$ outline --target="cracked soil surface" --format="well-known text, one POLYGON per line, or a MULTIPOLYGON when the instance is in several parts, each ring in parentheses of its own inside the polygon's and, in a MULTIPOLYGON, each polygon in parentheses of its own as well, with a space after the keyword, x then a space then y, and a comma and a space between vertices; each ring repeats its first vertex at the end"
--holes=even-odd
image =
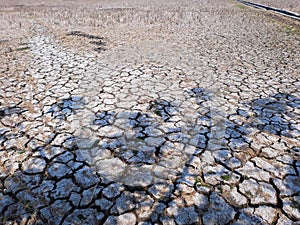
POLYGON ((0 224, 40 225, 45 224, 57 225, 62 224, 148 225, 225 224, 239 225, 260 224, 294 225, 300 222, 300 42, 299 22, 274 16, 259 10, 248 8, 232 0, 174 1, 170 2, 152 1, 65 1, 61 3, 52 1, 5 1, 0 4, 0 85, 0 224))

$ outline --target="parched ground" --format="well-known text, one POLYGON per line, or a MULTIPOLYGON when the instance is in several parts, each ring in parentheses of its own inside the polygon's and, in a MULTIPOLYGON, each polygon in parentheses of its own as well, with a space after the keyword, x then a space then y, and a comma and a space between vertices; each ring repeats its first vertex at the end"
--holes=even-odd
POLYGON ((300 35, 299 22, 247 7, 231 0, 175 1, 99 1, 93 0, 81 1, 5 1, 0 2, 0 182, 0 224, 52 225, 67 224, 143 225, 230 224, 238 225, 261 224, 294 225, 300 222, 300 35))
POLYGON ((300 2, 296 0, 283 0, 285 1, 279 0, 252 0, 249 2, 252 2, 266 5, 267 6, 274 7, 276 8, 288 10, 300 14, 300 2))

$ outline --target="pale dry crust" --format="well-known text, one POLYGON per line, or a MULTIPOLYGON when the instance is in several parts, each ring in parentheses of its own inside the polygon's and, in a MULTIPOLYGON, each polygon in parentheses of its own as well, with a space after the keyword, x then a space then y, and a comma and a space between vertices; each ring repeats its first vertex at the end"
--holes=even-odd
POLYGON ((279 0, 249 0, 249 2, 257 3, 262 4, 268 6, 277 8, 291 11, 300 14, 300 2, 296 0, 283 0, 285 1, 279 0))
MULTIPOLYGON (((37 211, 54 224, 64 220, 70 224, 92 217, 100 223, 110 224, 114 220, 128 224, 148 220, 150 224, 161 223, 194 224, 200 221, 204 224, 225 224, 231 220, 239 224, 250 224, 251 218, 258 220, 263 224, 274 224, 277 218, 287 223, 299 219, 299 202, 295 193, 299 193, 299 157, 297 147, 299 143, 299 119, 291 116, 299 114, 299 35, 287 31, 270 20, 268 14, 248 8, 237 8, 230 2, 205 2, 198 6, 196 2, 164 4, 130 2, 121 4, 124 9, 112 1, 84 4, 80 1, 58 3, 46 2, 43 6, 28 0, 29 7, 23 5, 19 11, 8 13, 10 25, 5 34, 14 51, 6 52, 1 71, 1 107, 18 106, 2 110, 1 129, 6 139, 0 139, 1 144, 10 151, 1 151, 1 163, 13 176, 4 175, 1 184, 10 189, 2 199, 6 206, 3 212, 7 219, 20 219, 19 215, 24 215, 25 224, 29 224, 32 210, 37 211), (112 108, 121 115, 125 108, 138 101, 140 106, 152 103, 152 109, 147 111, 155 122, 148 125, 141 115, 129 115, 135 124, 149 128, 144 132, 155 137, 157 131, 154 125, 164 117, 171 117, 171 125, 179 119, 166 113, 177 113, 169 102, 149 100, 167 95, 182 97, 185 89, 192 99, 204 102, 210 97, 201 88, 205 86, 226 103, 223 111, 229 114, 226 120, 229 131, 227 148, 211 152, 207 150, 191 160, 190 165, 176 183, 154 185, 146 191, 127 189, 121 184, 112 184, 91 174, 93 169, 87 166, 76 149, 66 150, 68 143, 65 139, 69 134, 70 107, 76 107, 68 97, 80 82, 95 99, 89 102, 89 109, 98 114, 97 125, 106 124, 114 115, 112 109, 102 117, 103 107, 112 108), (88 36, 66 36, 72 31, 79 31, 85 34, 104 37, 107 49, 98 53, 88 36), (28 49, 16 50, 24 35, 32 42, 33 57, 28 49), (38 151, 31 152, 36 145, 44 145, 55 132, 60 132, 50 144, 58 147, 49 149, 41 147, 38 151), (19 19, 36 33, 33 37, 23 29, 16 29, 19 19), (283 133, 286 123, 291 124, 282 136, 269 134, 277 127, 276 122, 283 133), (38 203, 44 207, 31 208, 29 200, 38 199, 39 195, 46 197, 38 203), (20 208, 16 215, 12 213, 17 205, 24 207, 27 214, 20 208), (266 128, 254 129, 256 123, 266 123, 266 128), (283 206, 275 204, 277 196, 283 200, 283 206), (72 211, 70 204, 86 208, 72 211), (35 180, 42 179, 42 185, 33 184, 35 180), (56 121, 64 115, 68 118, 63 121, 56 121), (89 57, 77 56, 85 53, 90 53, 89 57), (96 189, 88 189, 88 185, 95 185, 96 189), (47 192, 53 197, 53 201, 47 198, 47 192), (16 190, 20 192, 10 199, 16 190), (33 110, 28 102, 34 103, 33 110), (57 130, 53 129, 53 124, 58 126, 57 130), (239 135, 247 137, 246 142, 239 135), (66 187, 73 193, 65 192, 66 187), (244 176, 243 182, 237 178, 244 176), (29 186, 24 188, 22 182, 29 186), (32 94, 32 102, 28 94, 32 94)), ((181 113, 192 119, 196 112, 208 117, 210 108, 187 102, 181 105, 181 113)), ((170 133, 168 142, 160 150, 164 155, 172 154, 172 149, 180 149, 184 137, 170 133)), ((171 168, 167 174, 173 179, 177 174, 176 157, 168 162, 171 168)), ((120 135, 120 130, 107 125, 103 132, 106 135, 120 135)), ((149 137, 144 141, 151 146, 156 146, 160 138, 149 137)), ((154 171, 157 176, 166 175, 162 165, 154 171)), ((139 151, 132 151, 132 160, 139 160, 139 151)), ((104 149, 103 155, 96 155, 100 161, 111 151, 104 149)), ((189 141, 195 145, 198 138, 206 139, 201 135, 189 141)), ((151 182, 152 175, 145 173, 147 178, 144 183, 151 182)), ((86 141, 81 148, 88 148, 90 142, 86 141)), ((74 102, 81 100, 77 96, 72 96, 74 102)), ((132 174, 139 175, 137 171, 131 171, 132 174)), ((188 120, 178 122, 184 125, 188 120)), ((218 147, 212 143, 211 148, 218 147)))
MULTIPOLYGON (((118 47, 117 52, 124 47, 134 47, 142 51, 144 45, 156 45, 156 43, 171 44, 170 48, 174 48, 174 45, 186 49, 185 45, 190 46, 194 45, 195 37, 205 35, 207 36, 214 35, 216 31, 221 34, 223 29, 227 37, 248 35, 247 31, 255 29, 262 33, 275 32, 279 27, 272 22, 264 19, 270 15, 248 8, 239 8, 235 6, 238 4, 233 1, 215 1, 212 3, 209 1, 187 1, 184 5, 177 1, 170 3, 161 3, 157 1, 146 2, 134 1, 121 2, 109 1, 95 1, 91 0, 82 4, 82 1, 65 1, 61 2, 45 1, 41 3, 33 1, 24 1, 16 3, 8 1, 2 2, 1 24, 3 33, 2 36, 5 40, 28 35, 32 20, 45 26, 61 40, 63 45, 71 47, 80 51, 92 51, 99 47, 92 43, 93 40, 77 36, 67 36, 67 34, 73 31, 79 31, 91 35, 102 37, 105 44, 102 48, 106 50, 118 47), (265 30, 267 26, 271 30, 265 30)), ((216 39, 220 37, 213 37, 216 39)))
MULTIPOLYGON (((249 31, 254 33, 254 39, 259 38, 259 42, 265 36, 271 44, 275 38, 272 34, 274 32, 286 39, 285 34, 294 29, 294 24, 286 21, 279 25, 273 22, 279 18, 272 19, 270 14, 249 8, 239 9, 233 1, 225 2, 214 2, 214 5, 208 1, 199 3, 191 1, 186 3, 186 6, 182 6, 178 2, 172 3, 165 3, 162 7, 155 1, 150 4, 146 2, 142 3, 131 2, 120 4, 113 2, 105 2, 82 5, 75 1, 70 5, 66 4, 58 5, 52 5, 43 9, 42 7, 32 11, 34 18, 39 18, 38 22, 47 27, 55 34, 62 39, 62 44, 80 50, 92 51, 97 47, 87 38, 65 35, 70 32, 75 31, 80 31, 87 34, 105 38, 104 39, 105 44, 104 49, 115 49, 118 56, 120 51, 125 48, 138 49, 138 54, 135 58, 148 52, 153 50, 144 47, 148 45, 157 48, 156 44, 163 45, 164 52, 180 49, 185 52, 187 48, 191 49, 199 43, 194 43, 199 36, 205 36, 210 37, 219 33, 226 36, 229 42, 239 42, 241 37, 249 35, 249 31), (288 24, 288 31, 286 26, 283 24, 288 24), (280 27, 284 28, 282 33, 280 27), (258 33, 263 35, 257 36, 258 33)), ((218 43, 222 37, 216 36, 212 38, 218 43)))

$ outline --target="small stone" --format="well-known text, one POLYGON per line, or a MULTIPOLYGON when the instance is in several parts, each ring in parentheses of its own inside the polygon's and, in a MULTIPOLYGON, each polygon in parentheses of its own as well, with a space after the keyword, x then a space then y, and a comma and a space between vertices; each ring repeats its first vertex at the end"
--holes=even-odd
POLYGON ((144 166, 136 167, 136 166, 128 168, 125 176, 122 180, 125 185, 134 186, 140 186, 144 187, 148 186, 153 182, 153 178, 151 170, 152 170, 152 166, 150 165, 142 165, 144 166))
POLYGON ((241 161, 234 157, 230 158, 230 159, 226 161, 227 167, 228 165, 231 169, 235 169, 241 167, 242 165, 241 161))
POLYGON ((109 159, 99 160, 100 161, 96 162, 96 167, 99 174, 107 179, 111 181, 120 181, 121 177, 121 175, 126 167, 126 164, 123 162, 118 158, 113 158, 109 159))
POLYGON ((103 193, 104 196, 111 199, 112 198, 114 198, 120 195, 121 191, 125 190, 123 189, 125 188, 121 185, 117 183, 114 183, 108 186, 109 187, 104 188, 102 193, 103 193))
POLYGON ((162 156, 167 155, 171 155, 175 150, 175 144, 171 142, 167 141, 168 142, 165 142, 163 146, 160 147, 160 154, 164 155, 162 156))
POLYGON ((46 157, 47 159, 51 159, 60 154, 64 152, 66 150, 60 147, 56 147, 52 146, 47 148, 42 148, 39 153, 42 157, 46 157))
POLYGON ((58 200, 49 206, 51 207, 44 208, 40 210, 42 216, 46 219, 48 223, 53 224, 59 224, 63 218, 64 216, 69 214, 72 208, 69 203, 63 200, 58 200))
POLYGON ((94 146, 97 141, 97 139, 79 139, 78 141, 77 139, 77 144, 78 148, 83 149, 90 149, 94 146))
POLYGON ((265 206, 260 206, 257 208, 255 208, 255 212, 254 214, 261 217, 266 223, 271 224, 274 220, 276 216, 276 209, 271 207, 265 206))
POLYGON ((176 133, 172 133, 167 136, 170 141, 182 143, 187 144, 189 141, 190 137, 187 135, 180 132, 176 133))
POLYGON ((178 214, 178 212, 181 206, 183 206, 183 200, 178 198, 174 200, 169 203, 167 208, 166 208, 165 212, 167 216, 173 217, 178 214))
POLYGON ((156 177, 164 180, 168 179, 175 180, 177 177, 177 172, 173 170, 175 169, 165 167, 163 166, 157 165, 153 170, 154 174, 156 177))
POLYGON ((274 182, 277 187, 280 191, 280 196, 290 196, 294 194, 299 192, 300 190, 300 180, 299 176, 286 176, 283 180, 279 179, 274 179, 274 182))
POLYGON ((67 151, 69 152, 63 152, 65 153, 61 154, 54 159, 55 162, 66 163, 75 158, 74 157, 74 156, 71 152, 67 151))
POLYGON ((69 175, 72 171, 69 167, 64 164, 60 163, 54 163, 49 167, 48 172, 48 174, 52 177, 56 178, 60 178, 67 175, 68 173, 69 175))
POLYGON ((30 174, 39 173, 43 172, 46 166, 46 163, 44 159, 38 158, 30 158, 30 159, 24 162, 22 166, 24 171, 30 174))
POLYGON ((207 207, 209 203, 208 197, 205 195, 197 193, 196 193, 194 194, 193 195, 193 201, 196 208, 201 210, 205 210, 207 207))
POLYGON ((68 197, 70 192, 79 192, 80 190, 80 188, 74 183, 73 183, 72 179, 63 179, 58 182, 57 181, 56 187, 53 191, 52 194, 53 198, 64 198, 68 197))
POLYGON ((252 208, 250 211, 246 209, 244 209, 240 215, 237 221, 232 223, 232 225, 266 225, 266 223, 258 216, 252 215, 254 214, 254 210, 252 208))
POLYGON ((217 161, 223 161, 231 157, 231 152, 227 150, 218 150, 216 151, 215 151, 212 153, 214 157, 217 161))
POLYGON ((280 168, 277 168, 265 159, 263 159, 259 157, 255 157, 251 159, 255 162, 256 166, 269 172, 274 174, 276 176, 280 176, 280 175, 277 170, 280 168))
POLYGON ((63 223, 63 225, 96 225, 95 220, 96 210, 92 209, 75 209, 73 213, 72 213, 68 216, 67 217, 63 223))
POLYGON ((193 156, 189 159, 188 164, 188 166, 191 166, 195 168, 196 169, 200 168, 201 162, 198 156, 193 156))
POLYGON ((144 222, 139 222, 138 225, 152 225, 152 223, 147 221, 142 221, 144 222))
POLYGON ((160 220, 163 225, 176 225, 174 219, 168 216, 163 216, 159 218, 161 219, 160 220))
POLYGON ((145 134, 150 137, 158 137, 162 135, 163 135, 163 131, 162 133, 160 130, 150 126, 148 127, 146 127, 146 129, 144 131, 145 134))
POLYGON ((196 176, 199 175, 199 170, 195 170, 194 168, 190 168, 188 167, 187 169, 182 172, 181 178, 178 179, 178 183, 181 183, 187 185, 191 187, 194 187, 195 181, 196 176))
POLYGON ((145 141, 149 146, 158 147, 164 143, 165 141, 165 139, 164 138, 156 137, 149 137, 145 139, 145 141))
POLYGON ((71 137, 69 134, 63 133, 62 134, 58 134, 55 138, 51 143, 51 145, 56 146, 62 146, 65 141, 71 137))
POLYGON ((20 178, 22 183, 25 184, 26 184, 26 188, 31 189, 36 188, 34 187, 39 187, 43 176, 42 174, 33 174, 35 175, 29 174, 31 175, 22 174, 22 176, 20 178))
POLYGON ((100 224, 100 223, 103 219, 105 216, 103 213, 100 212, 95 215, 96 216, 96 220, 99 222, 96 224, 100 224))
POLYGON ((176 185, 176 192, 179 192, 181 194, 190 194, 194 192, 194 188, 189 186, 185 184, 180 183, 176 185))
POLYGON ((280 153, 281 152, 276 149, 268 147, 264 147, 263 149, 262 147, 261 153, 269 158, 274 158, 278 156, 279 156, 280 153))
POLYGON ((203 214, 203 224, 205 225, 218 224, 225 224, 234 219, 235 213, 234 209, 223 200, 217 193, 213 192, 210 197, 210 203, 208 207, 207 206, 208 211, 203 214))
POLYGON ((74 206, 78 207, 81 200, 81 195, 77 193, 72 193, 70 196, 70 200, 74 206))
POLYGON ((93 162, 107 158, 111 158, 111 152, 109 150, 105 149, 98 148, 94 148, 90 150, 91 155, 93 158, 93 162))
POLYGON ((173 192, 174 187, 175 186, 164 183, 156 183, 158 184, 154 184, 148 191, 157 199, 162 199, 166 197, 170 197, 172 194, 172 190, 173 192))
POLYGON ((245 176, 248 176, 257 180, 261 181, 270 182, 268 181, 272 178, 271 174, 265 171, 264 170, 257 167, 252 163, 254 162, 248 161, 244 166, 238 169, 237 170, 237 171, 245 176), (248 172, 251 171, 251 173, 248 172))
POLYGON ((292 221, 284 215, 282 214, 281 214, 278 219, 277 224, 278 225, 297 225, 293 223, 295 222, 292 221))
POLYGON ((266 204, 270 203, 276 205, 277 202, 276 197, 276 192, 272 185, 268 184, 264 182, 257 182, 257 181, 253 179, 249 179, 240 184, 240 191, 249 198, 252 204, 266 204))
POLYGON ((104 104, 111 105, 115 104, 117 101, 117 99, 109 98, 107 98, 103 100, 104 104))
POLYGON ((178 225, 182 225, 193 224, 197 223, 199 221, 199 217, 197 212, 195 211, 194 207, 187 207, 189 208, 184 208, 179 210, 177 216, 176 214, 175 221, 176 221, 178 225))
POLYGON ((118 128, 114 126, 104 126, 106 127, 102 127, 98 129, 98 132, 100 136, 104 136, 110 138, 116 138, 121 137, 124 133, 124 131, 119 128, 118 128))
POLYGON ((14 203, 14 201, 11 197, 7 195, 2 195, 4 194, 0 193, 0 211, 1 213, 3 209, 9 205, 12 205, 10 204, 14 203))
POLYGON ((203 169, 204 177, 204 181, 209 184, 211 185, 215 185, 219 183, 224 180, 224 175, 227 179, 227 177, 231 178, 231 175, 229 175, 229 171, 224 167, 220 165, 216 165, 218 166, 208 166, 203 169))
MULTIPOLYGON (((14 203, 14 204, 9 205, 3 214, 1 214, 1 223, 5 218, 18 219, 16 218, 21 217, 26 214, 26 212, 23 204, 18 203, 14 203)), ((5 224, 10 224, 17 225, 17 223, 13 223, 13 222, 11 223, 7 223, 5 224)))
POLYGON ((187 143, 183 149, 183 153, 190 157, 192 157, 192 155, 196 155, 200 153, 202 151, 198 148, 197 148, 194 146, 188 144, 187 143))
POLYGON ((67 163, 67 166, 73 170, 76 170, 84 164, 82 162, 78 162, 70 161, 67 163))
POLYGON ((32 208, 35 207, 45 206, 44 205, 44 204, 40 202, 38 202, 36 198, 31 192, 27 190, 22 190, 24 191, 20 191, 16 196, 19 202, 23 202, 27 204, 26 206, 25 204, 25 212, 28 208, 29 211, 36 211, 32 208))
MULTIPOLYGON (((136 213, 140 219, 145 220, 143 219, 148 219, 152 216, 154 212, 153 213, 153 208, 152 208, 154 201, 152 198, 147 196, 146 198, 145 196, 144 199, 140 200, 140 197, 139 199, 139 201, 136 206, 136 213)), ((141 195, 146 195, 145 194, 145 193, 141 193, 141 195)), ((139 196, 142 198, 144 198, 141 196, 139 196)))
POLYGON ((300 221, 300 197, 298 194, 298 196, 286 198, 283 199, 283 210, 289 217, 294 218, 298 221, 300 221))
POLYGON ((132 213, 126 213, 119 216, 109 216, 103 225, 123 225, 136 224, 136 216, 132 213))
POLYGON ((211 152, 206 150, 201 156, 200 158, 201 162, 201 167, 202 169, 206 167, 207 166, 211 166, 215 164, 215 161, 213 156, 211 152))
POLYGON ((156 202, 154 203, 152 208, 153 212, 151 216, 151 220, 152 222, 157 221, 158 218, 161 217, 162 213, 163 215, 164 210, 166 207, 166 205, 162 203, 156 202))
POLYGON ((110 209, 110 208, 113 204, 114 203, 110 201, 105 199, 105 198, 97 200, 96 199, 95 203, 98 207, 99 205, 100 210, 104 210, 105 211, 110 209))
POLYGON ((189 142, 189 144, 195 147, 199 147, 202 145, 200 144, 206 143, 207 138, 205 136, 201 134, 196 134, 198 135, 193 136, 189 142))
POLYGON ((247 204, 247 198, 243 196, 243 195, 238 192, 236 187, 232 187, 228 185, 224 185, 223 187, 222 185, 222 195, 227 201, 229 203, 234 206, 239 207, 243 206, 247 204))
POLYGON ((50 201, 50 197, 49 199, 50 193, 52 193, 53 192, 55 181, 51 180, 43 180, 41 184, 39 186, 32 190, 33 193, 37 196, 41 196, 46 200, 50 201))
POLYGON ((181 171, 186 161, 186 157, 183 155, 171 155, 171 156, 160 161, 159 160, 158 166, 161 166, 170 169, 179 170, 181 171))
POLYGON ((245 141, 243 138, 233 138, 229 141, 231 142, 227 145, 233 150, 240 150, 244 149, 249 148, 249 144, 246 142, 245 141))
POLYGON ((88 188, 100 182, 100 181, 96 174, 92 169, 87 167, 83 167, 82 169, 78 170, 75 174, 76 181, 77 181, 79 185, 83 188, 88 188))
POLYGON ((82 207, 84 206, 88 206, 92 201, 95 196, 94 192, 95 190, 95 188, 89 188, 91 189, 84 190, 82 193, 82 197, 80 202, 80 206, 82 207))
POLYGON ((124 192, 123 192, 121 196, 117 199, 115 204, 110 211, 111 213, 116 214, 121 214, 127 211, 132 210, 135 206, 133 202, 133 197, 130 192, 126 192, 128 191, 124 192))
POLYGON ((283 154, 285 155, 281 155, 276 157, 276 160, 285 164, 287 164, 292 165, 294 160, 292 156, 287 154, 283 154))

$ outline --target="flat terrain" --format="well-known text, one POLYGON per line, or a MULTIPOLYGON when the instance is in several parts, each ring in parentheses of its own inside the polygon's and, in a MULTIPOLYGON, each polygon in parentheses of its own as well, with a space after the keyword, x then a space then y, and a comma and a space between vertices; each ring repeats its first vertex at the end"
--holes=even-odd
POLYGON ((263 4, 267 6, 275 7, 276 8, 288 10, 300 14, 300 1, 294 0, 283 0, 285 1, 279 0, 251 0, 250 2, 258 3, 263 4))
POLYGON ((76 1, 5 1, 0 2, 0 199, 0 224, 107 225, 155 225, 220 224, 245 225, 254 224, 299 225, 300 215, 300 37, 299 22, 242 5, 233 0, 173 1, 111 1, 82 0, 76 1))

